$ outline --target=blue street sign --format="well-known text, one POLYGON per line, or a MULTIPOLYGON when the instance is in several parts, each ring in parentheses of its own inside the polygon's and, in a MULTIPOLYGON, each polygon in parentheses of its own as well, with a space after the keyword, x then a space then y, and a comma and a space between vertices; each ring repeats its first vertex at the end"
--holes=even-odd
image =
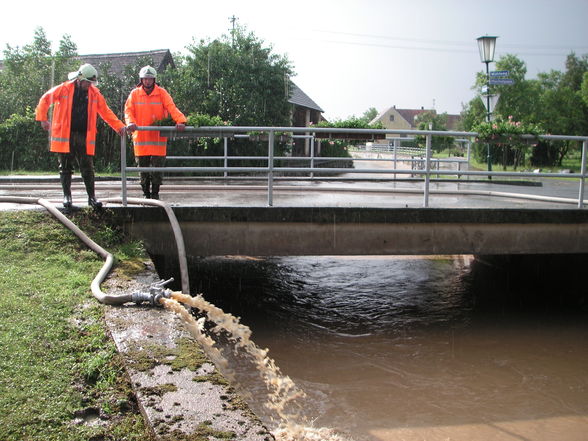
POLYGON ((508 70, 505 70, 501 71, 493 71, 489 72, 491 78, 494 77, 508 77, 510 73, 508 70))
POLYGON ((516 82, 512 79, 508 78, 492 78, 489 80, 489 84, 492 85, 512 85, 516 82))

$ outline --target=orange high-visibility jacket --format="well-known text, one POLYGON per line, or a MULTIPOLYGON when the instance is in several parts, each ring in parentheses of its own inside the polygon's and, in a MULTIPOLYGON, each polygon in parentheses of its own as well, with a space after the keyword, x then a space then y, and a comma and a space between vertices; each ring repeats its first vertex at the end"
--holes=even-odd
MULTIPOLYGON (((54 87, 45 93, 40 99, 36 109, 36 121, 46 121, 49 108, 53 104, 53 114, 51 128, 51 135, 50 152, 70 153, 70 134, 72 105, 75 86, 75 79, 54 87)), ((95 147, 97 120, 97 114, 116 131, 125 126, 112 111, 108 106, 100 90, 92 84, 88 90, 88 117, 86 139, 86 153, 92 157, 95 152, 95 147)))
MULTIPOLYGON (((176 124, 185 124, 187 120, 183 113, 177 108, 173 100, 167 91, 163 88, 155 84, 152 92, 148 95, 141 85, 132 90, 125 104, 125 117, 127 125, 133 123, 139 126, 150 126, 155 121, 166 118, 171 115, 176 124)), ((161 137, 159 131, 133 131, 134 151, 135 156, 165 156, 167 138, 161 137)))

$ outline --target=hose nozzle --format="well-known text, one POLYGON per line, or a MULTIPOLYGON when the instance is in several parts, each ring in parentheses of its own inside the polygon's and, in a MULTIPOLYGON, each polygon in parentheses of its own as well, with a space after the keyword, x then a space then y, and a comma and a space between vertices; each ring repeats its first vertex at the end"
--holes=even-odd
POLYGON ((142 303, 147 302, 152 306, 163 306, 159 301, 163 298, 170 298, 172 291, 163 287, 175 279, 171 278, 167 280, 161 280, 157 282, 151 284, 148 292, 143 291, 132 293, 132 301, 138 305, 142 303))

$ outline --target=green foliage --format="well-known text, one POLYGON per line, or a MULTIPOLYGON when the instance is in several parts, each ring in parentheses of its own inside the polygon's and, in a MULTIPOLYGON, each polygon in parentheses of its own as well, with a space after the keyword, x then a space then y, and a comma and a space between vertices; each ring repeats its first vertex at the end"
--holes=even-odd
MULTIPOLYGON (((335 140, 325 142, 321 142, 321 147, 320 156, 325 157, 342 157, 344 158, 351 157, 348 151, 349 142, 335 140)), ((336 165, 340 167, 340 164, 336 165)))
POLYGON ((1 123, 0 121, 0 170, 9 170, 21 168, 29 168, 37 170, 49 170, 54 169, 57 162, 56 156, 48 151, 48 135, 35 120, 34 112, 30 107, 25 110, 24 114, 13 114, 1 123))
MULTIPOLYGON (((351 157, 348 151, 348 147, 365 142, 365 140, 353 139, 342 140, 334 139, 329 139, 329 142, 321 142, 320 156, 327 157, 351 157)), ((382 129, 384 128, 381 122, 370 124, 367 118, 362 118, 352 117, 346 120, 322 121, 315 125, 313 127, 324 128, 335 128, 372 129, 382 129)), ((341 163, 339 163, 334 166, 341 167, 341 163)))
POLYGON ((512 116, 509 116, 508 119, 498 118, 490 122, 482 122, 472 127, 472 130, 478 133, 476 141, 485 142, 494 142, 503 141, 514 146, 519 146, 527 143, 521 140, 520 135, 532 135, 536 136, 544 133, 540 125, 520 122, 514 120, 512 116))
POLYGON ((353 116, 345 120, 326 121, 322 121, 314 125, 314 127, 325 128, 343 128, 366 129, 382 129, 385 127, 379 121, 374 124, 370 124, 365 118, 358 118, 353 116))
MULTIPOLYGON (((207 114, 199 113, 193 113, 186 117, 187 121, 186 125, 193 127, 212 127, 217 126, 230 125, 230 123, 224 120, 218 116, 212 116, 207 114)), ((176 124, 172 117, 168 117, 163 119, 157 120, 152 123, 153 126, 175 126, 176 124)))
POLYGON ((37 28, 32 43, 26 45, 22 48, 13 48, 9 46, 5 49, 3 58, 4 66, 0 74, 0 122, 13 114, 23 114, 25 109, 35 107, 41 95, 54 85, 58 84, 66 78, 68 72, 77 69, 76 62, 71 59, 77 54, 77 48, 68 35, 64 35, 60 43, 59 50, 53 55, 51 51, 51 44, 42 28, 37 28))
MULTIPOLYGON (((187 123, 194 126, 223 125, 229 120, 236 125, 290 125, 291 106, 289 102, 292 68, 286 56, 274 54, 271 48, 253 34, 240 27, 231 33, 211 42, 202 41, 189 47, 189 56, 174 54, 176 67, 158 73, 158 82, 170 92, 179 108, 193 119, 187 123)), ((46 134, 32 121, 25 134, 24 127, 31 113, 24 110, 35 108, 40 96, 52 86, 66 80, 68 72, 74 71, 80 65, 76 58, 77 48, 68 35, 64 36, 56 53, 52 54, 51 46, 42 28, 37 28, 33 43, 21 49, 8 46, 4 53, 4 69, 0 74, 0 135, 2 146, 0 167, 10 168, 14 151, 14 167, 26 169, 53 169, 52 163, 56 163, 54 156, 41 149, 46 143, 38 143, 46 134), (27 116, 24 121, 11 115, 27 116)), ((126 66, 122 76, 113 74, 108 62, 95 66, 99 73, 99 88, 111 108, 122 121, 126 98, 138 81, 138 72, 142 66, 154 63, 150 57, 142 57, 132 66, 126 66)), ((120 137, 99 118, 95 162, 98 171, 117 171, 120 163, 120 137)), ((189 155, 198 150, 217 155, 222 147, 220 139, 204 138, 196 141, 170 140, 170 147, 173 154, 189 155)), ((246 146, 239 141, 234 144, 240 154, 255 154, 266 150, 266 146, 246 146)), ((127 165, 133 165, 132 144, 127 143, 127 165)))
MULTIPOLYGON (((173 136, 169 139, 169 150, 176 156, 219 156, 223 155, 223 139, 216 137, 205 137, 194 139, 174 139, 173 136)), ((214 116, 201 113, 193 113, 186 116, 187 121, 186 125, 190 127, 210 127, 228 125, 231 123, 222 120, 219 116, 214 116)), ((174 162, 174 165, 181 166, 192 166, 211 165, 211 161, 195 161, 179 160, 174 162)), ((153 126, 176 126, 175 121, 170 117, 164 119, 155 121, 153 126)))
POLYGON ((189 126, 200 127, 204 127, 206 126, 211 127, 227 125, 231 125, 232 124, 228 121, 223 120, 220 116, 212 116, 207 114, 199 113, 192 113, 187 118, 187 122, 189 126))
POLYGON ((153 121, 151 125, 153 126, 162 127, 166 127, 175 126, 176 124, 172 117, 168 115, 168 117, 153 121))
MULTIPOLYGON (((532 132, 532 125, 538 125, 541 133, 585 136, 588 132, 588 101, 584 100, 582 91, 583 79, 588 69, 588 57, 585 55, 579 58, 573 53, 566 58, 566 72, 553 71, 538 74, 537 79, 529 80, 525 78, 527 72, 525 63, 513 55, 502 56, 496 63, 496 70, 508 70, 511 78, 515 80, 514 85, 490 85, 490 93, 501 95, 493 115, 498 120, 507 121, 508 116, 524 125, 532 132)), ((530 154, 531 163, 545 165, 559 165, 575 143, 568 141, 541 141, 530 154)), ((470 101, 462 113, 463 128, 468 131, 477 131, 478 125, 485 121, 487 113, 479 96, 470 101)), ((518 149, 505 142, 500 148, 491 147, 491 161, 513 164, 523 148, 518 149)), ((473 150, 475 160, 486 161, 486 145, 476 144, 473 150)), ((479 72, 474 87, 481 94, 487 79, 485 73, 479 72)), ((588 79, 584 88, 588 91, 588 79)))
MULTIPOLYGON (((439 114, 435 112, 426 112, 418 115, 417 126, 418 130, 424 130, 447 131, 447 113, 439 114)), ((450 149, 454 143, 454 138, 450 136, 432 136, 432 150, 435 152, 441 152, 450 149)), ((426 136, 417 136, 415 142, 416 140, 417 145, 424 147, 426 144, 426 136)))
POLYGON ((524 163, 529 147, 532 143, 537 144, 536 137, 540 134, 544 133, 540 125, 515 121, 511 115, 508 119, 498 118, 490 122, 483 122, 472 127, 472 130, 478 133, 476 140, 477 142, 490 143, 500 149, 503 167, 512 164, 515 168, 524 163), (535 139, 525 139, 520 135, 533 135, 535 139))
POLYGON ((580 95, 585 105, 588 106, 588 71, 584 73, 580 93, 580 95))
POLYGON ((372 107, 370 108, 364 112, 361 118, 362 119, 368 123, 378 116, 378 112, 376 108, 372 107))
POLYGON ((289 90, 289 78, 292 73, 291 65, 287 58, 276 54, 252 33, 248 33, 244 27, 237 27, 230 37, 226 35, 214 41, 204 41, 188 46, 189 54, 182 61, 182 66, 173 76, 170 87, 177 105, 191 113, 197 112, 212 115, 217 115, 224 120, 232 121, 236 125, 287 125, 290 117, 289 90))

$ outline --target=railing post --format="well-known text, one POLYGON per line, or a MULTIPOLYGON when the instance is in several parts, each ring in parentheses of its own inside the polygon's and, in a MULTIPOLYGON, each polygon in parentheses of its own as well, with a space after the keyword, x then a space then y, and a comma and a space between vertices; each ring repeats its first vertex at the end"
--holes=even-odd
POLYGON ((121 161, 121 193, 122 203, 125 208, 127 205, 127 193, 126 170, 126 133, 121 136, 121 155, 120 153, 121 161))
MULTIPOLYGON (((393 157, 394 159, 393 164, 394 164, 393 166, 396 171, 397 167, 397 143, 395 139, 393 141, 394 148, 393 146, 394 152, 393 157)), ((393 177, 395 181, 397 176, 395 173, 393 176, 393 177)))
MULTIPOLYGON (((224 137, 224 168, 226 169, 228 166, 228 138, 226 137, 224 137)), ((228 174, 228 173, 225 169, 224 173, 224 177, 227 178, 228 174)))
POLYGON ((429 195, 430 173, 431 147, 432 139, 432 135, 427 133, 426 138, 426 150, 425 173, 424 197, 423 205, 425 208, 429 206, 429 195))
POLYGON ((268 142, 268 206, 273 206, 273 178, 274 156, 274 131, 269 131, 268 142))
MULTIPOLYGON (((311 169, 314 169, 314 160, 315 148, 314 150, 315 144, 315 138, 314 133, 313 136, 311 138, 310 150, 310 154, 311 158, 310 159, 310 165, 311 169)), ((314 177, 314 173, 311 171, 310 173, 310 177, 311 179, 314 177)))
POLYGON ((584 189, 586 174, 586 166, 588 150, 588 141, 584 139, 582 146, 582 152, 581 173, 579 195, 578 208, 583 208, 584 194, 584 189))
MULTIPOLYGON (((470 170, 471 152, 471 139, 468 139, 467 142, 467 166, 466 171, 468 171, 470 170)), ((468 180, 470 179, 470 175, 467 175, 466 179, 468 180)))

